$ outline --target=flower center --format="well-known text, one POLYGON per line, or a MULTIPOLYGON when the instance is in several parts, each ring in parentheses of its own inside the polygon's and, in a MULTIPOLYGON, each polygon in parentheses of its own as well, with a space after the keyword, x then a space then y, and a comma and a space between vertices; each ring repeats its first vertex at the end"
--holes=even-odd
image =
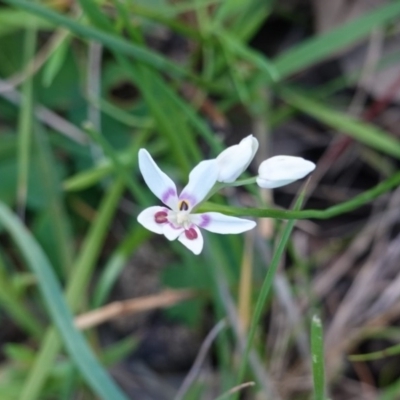
POLYGON ((159 211, 154 215, 154 219, 156 223, 160 224, 165 223, 168 221, 168 216, 167 212, 163 211, 159 211))
POLYGON ((182 226, 183 225, 190 223, 189 214, 185 212, 177 212, 176 215, 176 222, 177 224, 182 226))
POLYGON ((187 239, 192 240, 196 239, 198 236, 198 235, 195 229, 194 228, 190 228, 186 230, 185 231, 185 237, 186 235, 187 239))

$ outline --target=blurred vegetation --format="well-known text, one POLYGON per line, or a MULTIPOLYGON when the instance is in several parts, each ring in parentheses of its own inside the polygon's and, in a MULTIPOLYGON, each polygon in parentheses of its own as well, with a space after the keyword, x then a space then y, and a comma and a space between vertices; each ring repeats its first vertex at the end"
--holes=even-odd
POLYGON ((324 1, 224 0, 4 0, 0 2, 0 318, 0 400, 139 399, 316 399, 400 399, 399 336, 400 295, 399 258, 399 105, 400 48, 387 43, 399 43, 399 1, 353 2, 352 17, 325 22, 335 14, 318 6, 324 1), (138 172, 137 153, 144 146, 174 181, 184 185, 191 169, 202 159, 211 158, 252 132, 260 140, 260 151, 247 176, 255 175, 259 161, 276 154, 300 155, 318 164, 308 185, 295 184, 271 193, 252 186, 226 188, 202 209, 258 218, 258 230, 244 235, 206 235, 204 253, 197 258, 176 242, 169 242, 144 230, 135 220, 140 210, 157 203, 138 172), (380 92, 375 89, 373 78, 390 70, 392 79, 380 92), (357 51, 362 53, 362 62, 350 71, 343 64, 356 60, 357 51))

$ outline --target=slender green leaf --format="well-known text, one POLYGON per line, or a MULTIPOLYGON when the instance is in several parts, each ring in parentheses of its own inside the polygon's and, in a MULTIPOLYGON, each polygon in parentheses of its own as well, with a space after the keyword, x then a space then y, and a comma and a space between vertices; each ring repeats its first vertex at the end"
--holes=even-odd
MULTIPOLYGON (((282 255, 285 250, 296 220, 290 220, 287 224, 283 231, 282 236, 279 241, 273 256, 256 302, 253 315, 251 321, 245 349, 241 359, 237 379, 237 385, 241 384, 246 370, 250 351, 252 347, 258 325, 259 324, 266 301, 272 287, 276 272, 278 268, 282 255)), ((301 206, 304 196, 304 191, 296 201, 294 209, 298 210, 301 206)), ((235 394, 234 398, 236 398, 235 394)))
POLYGON ((39 16, 56 24, 65 27, 73 33, 82 37, 100 42, 107 47, 122 54, 132 56, 141 62, 146 63, 164 72, 168 72, 174 75, 182 77, 190 75, 186 70, 176 65, 172 62, 157 54, 133 43, 121 37, 116 36, 82 24, 76 21, 39 4, 22 0, 5 0, 6 3, 23 9, 35 15, 39 16))
POLYGON ((112 32, 113 28, 111 23, 104 13, 101 12, 101 8, 92 0, 79 0, 79 3, 82 9, 90 21, 97 27, 104 31, 108 32, 112 32))
POLYGON ((112 380, 95 358, 81 334, 74 326, 73 318, 63 297, 61 288, 54 275, 53 268, 50 264, 46 256, 34 239, 17 218, 4 204, 0 203, 0 222, 9 233, 20 250, 27 264, 35 274, 50 314, 62 338, 68 352, 75 362, 80 371, 94 392, 101 398, 107 400, 111 399, 122 400, 126 398, 112 380))
MULTIPOLYGON (((72 192, 86 189, 98 183, 104 178, 114 172, 114 165, 112 161, 107 158, 102 162, 89 170, 83 171, 69 178, 64 181, 63 186, 64 190, 72 192)), ((120 163, 124 166, 130 168, 137 159, 137 153, 130 150, 129 151, 118 154, 118 158, 120 163)))
MULTIPOLYGON (((278 81, 280 78, 279 73, 274 64, 263 55, 252 49, 247 46, 239 40, 233 35, 225 31, 219 30, 217 34, 219 39, 233 52, 238 56, 242 57, 246 61, 251 63, 260 70, 260 72, 264 74, 264 78, 268 79, 272 82, 278 81)), ((236 63, 230 66, 233 68, 236 68, 236 63)))
POLYGON ((329 107, 324 105, 319 101, 315 101, 304 95, 291 90, 283 89, 278 92, 284 100, 297 109, 311 116, 333 128, 353 138, 362 143, 387 154, 400 159, 400 141, 391 136, 383 130, 370 124, 365 123, 360 121, 341 112, 336 111, 329 107))
MULTIPOLYGON (((115 172, 119 175, 120 178, 130 190, 135 199, 139 199, 142 203, 145 196, 142 192, 137 184, 134 180, 133 176, 127 171, 125 167, 120 161, 115 151, 103 136, 93 129, 94 128, 88 122, 85 127, 86 132, 89 134, 93 141, 97 143, 101 147, 104 152, 111 160, 113 164, 115 172)), ((137 154, 138 149, 135 149, 135 154, 137 154)))
POLYGON ((364 37, 376 27, 385 24, 398 18, 400 14, 400 4, 397 0, 383 6, 361 16, 324 34, 315 36, 280 55, 273 62, 278 72, 282 79, 314 64, 333 54, 337 51, 357 42, 360 39, 364 37))
POLYGON ((314 400, 325 400, 325 389, 324 354, 323 329, 321 319, 315 314, 312 319, 311 326, 311 347, 312 365, 314 388, 314 400))
POLYGON ((104 99, 95 99, 89 98, 89 101, 97 107, 103 112, 115 120, 120 122, 125 125, 135 128, 146 129, 150 129, 154 127, 154 122, 152 116, 146 117, 138 117, 133 115, 108 101, 104 99))
MULTIPOLYGON (((63 184, 64 191, 78 191, 86 189, 96 184, 110 174, 114 173, 115 165, 110 158, 106 158, 106 159, 94 167, 86 171, 83 171, 65 180, 63 184)), ((145 130, 136 136, 134 141, 127 151, 120 152, 115 154, 121 166, 131 169, 137 161, 138 150, 149 137, 149 132, 145 130)), ((152 154, 157 154, 160 149, 164 147, 159 141, 155 146, 151 146, 152 150, 152 154)))
MULTIPOLYGON (((105 236, 108 232, 111 221, 124 187, 121 181, 115 182, 107 193, 101 205, 96 219, 91 227, 72 270, 71 278, 68 283, 66 294, 68 304, 73 312, 81 305, 82 297, 89 282, 91 274, 95 265, 96 261, 100 254, 105 236)), ((53 329, 49 329, 46 333, 40 350, 33 369, 31 370, 26 382, 23 386, 20 400, 30 400, 37 399, 40 394, 41 389, 50 372, 53 363, 61 344, 57 332, 53 329)))
POLYGON ((37 127, 34 137, 36 145, 41 175, 43 182, 44 195, 48 202, 47 212, 50 217, 52 222, 46 235, 51 235, 54 240, 54 248, 57 258, 55 267, 59 271, 64 278, 70 274, 72 266, 72 259, 73 249, 71 233, 71 228, 61 194, 61 184, 60 179, 54 167, 56 163, 45 132, 37 125, 37 127))
POLYGON ((65 33, 61 38, 59 43, 49 58, 43 70, 43 74, 42 81, 44 86, 49 87, 52 83, 55 78, 60 71, 64 63, 67 56, 71 41, 71 36, 69 33, 65 33))
POLYGON ((38 17, 30 15, 26 12, 21 10, 6 9, 2 8, 0 15, 0 37, 10 34, 17 30, 30 28, 37 27, 43 29, 48 29, 53 27, 52 21, 47 21, 41 18, 36 18, 38 17))
MULTIPOLYGON (((32 130, 33 114, 33 87, 32 76, 28 75, 23 86, 23 94, 21 107, 20 111, 18 128, 19 132, 18 155, 18 175, 17 196, 17 200, 20 213, 23 215, 25 211, 28 188, 29 164, 32 130)), ((25 66, 29 64, 35 53, 37 31, 35 25, 31 28, 27 28, 25 33, 24 54, 24 60, 25 66)))
POLYGON ((0 305, 11 317, 14 321, 35 338, 40 338, 43 328, 40 323, 32 314, 24 304, 18 293, 10 282, 8 277, 5 272, 5 266, 2 257, 0 257, 0 305))
POLYGON ((348 357, 350 361, 359 362, 369 361, 373 360, 377 360, 391 356, 399 355, 400 353, 400 344, 396 344, 396 345, 391 346, 379 351, 374 352, 366 354, 362 354, 352 355, 348 357))
POLYGON ((134 250, 136 248, 147 239, 151 234, 149 231, 145 230, 140 226, 136 225, 132 230, 125 238, 112 255, 106 264, 103 271, 99 277, 93 294, 92 307, 95 308, 102 306, 110 293, 122 270, 126 265, 130 256, 134 250))

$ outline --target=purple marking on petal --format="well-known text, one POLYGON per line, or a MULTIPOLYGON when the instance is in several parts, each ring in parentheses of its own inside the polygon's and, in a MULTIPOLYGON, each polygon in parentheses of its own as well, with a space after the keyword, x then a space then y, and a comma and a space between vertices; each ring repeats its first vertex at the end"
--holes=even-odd
POLYGON ((187 193, 181 193, 179 197, 179 200, 186 200, 189 204, 191 209, 192 208, 197 204, 197 201, 195 197, 187 193))
POLYGON ((173 223, 169 222, 168 223, 168 224, 172 229, 177 230, 182 229, 182 227, 180 226, 175 226, 173 223))
POLYGON ((203 214, 199 217, 201 217, 201 221, 199 225, 199 227, 203 228, 207 226, 207 224, 208 226, 211 220, 211 217, 207 214, 203 214))
POLYGON ((162 200, 165 204, 167 202, 170 197, 175 196, 176 196, 176 193, 174 189, 173 188, 169 188, 162 196, 162 200))

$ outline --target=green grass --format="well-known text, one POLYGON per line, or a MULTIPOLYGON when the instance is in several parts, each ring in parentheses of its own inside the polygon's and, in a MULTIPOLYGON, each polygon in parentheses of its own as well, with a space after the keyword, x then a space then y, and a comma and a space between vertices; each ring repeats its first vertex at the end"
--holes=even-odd
MULTIPOLYGON (((398 168, 400 141, 390 127, 348 115, 346 97, 339 91, 357 82, 359 74, 349 77, 339 75, 319 88, 300 85, 302 73, 367 38, 378 28, 388 37, 400 14, 400 2, 389 2, 320 35, 309 30, 311 35, 270 57, 249 45, 259 30, 273 16, 301 30, 310 24, 275 1, 199 0, 133 2, 125 0, 80 0, 70 9, 67 2, 5 0, 0 13, 0 78, 15 84, 12 91, 0 93, 0 322, 18 331, 18 342, 7 336, 5 361, 1 362, 0 387, 10 400, 48 400, 59 394, 62 400, 75 398, 116 400, 130 398, 106 370, 140 347, 141 331, 104 348, 96 327, 83 336, 74 326, 73 316, 110 303, 124 268, 136 268, 148 257, 161 254, 164 261, 156 278, 161 286, 195 290, 198 296, 163 312, 163 318, 189 327, 203 337, 210 324, 226 318, 229 327, 217 336, 213 350, 213 380, 216 390, 210 395, 210 380, 204 375, 193 384, 187 399, 244 397, 252 399, 273 393, 277 400, 290 398, 324 400, 332 387, 345 383, 349 373, 343 364, 338 367, 324 353, 324 345, 333 339, 329 333, 344 294, 318 294, 318 282, 337 260, 359 249, 359 229, 352 212, 372 209, 368 226, 399 207, 394 194, 400 183, 398 168), (314 134, 310 154, 315 157, 328 149, 331 137, 348 136, 353 159, 337 159, 327 166, 329 188, 322 180, 310 193, 312 204, 299 207, 306 192, 301 191, 295 206, 284 210, 273 204, 272 196, 259 191, 249 173, 233 184, 216 186, 215 195, 200 206, 199 211, 216 211, 231 215, 257 218, 259 228, 246 251, 252 253, 251 278, 244 291, 240 291, 244 248, 242 236, 206 234, 203 255, 195 257, 177 242, 168 242, 143 229, 135 220, 140 210, 159 203, 141 179, 137 158, 138 149, 146 147, 163 170, 182 188, 190 171, 200 160, 213 158, 237 137, 228 135, 237 129, 242 137, 253 132, 258 137, 263 157, 273 152, 277 129, 284 130, 298 119, 314 134), (102 45, 102 61, 97 67, 99 98, 92 99, 88 67, 88 49, 94 42, 102 45), (346 232, 326 239, 320 220, 346 220, 346 232), (299 377, 292 368, 293 357, 307 385, 287 392, 275 382, 299 377), (362 159, 364 171, 372 171, 378 182, 352 187, 362 159), (88 136, 84 144, 59 133, 77 127, 88 136), (88 121, 90 107, 97 108, 102 121, 95 129, 88 121), (314 309, 329 310, 324 335, 320 318, 313 315, 314 309), (170 51, 167 44, 171 31, 183 40, 170 51), (250 323, 248 330, 241 325, 242 312, 250 323), (257 384, 235 391, 238 385, 253 381, 257 384), (219 134, 214 128, 219 124, 229 133, 219 134), (93 156, 91 146, 101 150, 101 157, 93 156), (49 111, 63 116, 55 122, 49 111), (277 286, 278 267, 283 271, 277 286), (334 367, 336 374, 324 374, 334 367), (237 311, 247 300, 247 308, 237 311), (21 94, 20 101, 9 100, 21 94)), ((376 372, 381 398, 397 398, 400 384, 387 368, 376 372)), ((366 363, 398 356, 399 344, 391 343, 382 350, 351 356, 350 361, 366 363)), ((352 284, 361 276, 360 254, 367 258, 367 248, 354 259, 357 267, 344 277, 352 284)), ((382 70, 399 62, 398 55, 384 54, 375 69, 382 70)), ((393 217, 387 221, 387 249, 397 228, 393 217)), ((393 341, 391 321, 381 326, 378 334, 393 341)), ((154 388, 160 390, 163 380, 149 367, 154 388)), ((347 346, 338 359, 344 360, 353 349, 347 346)), ((373 322, 367 319, 353 329, 363 329, 373 322)), ((298 130, 296 143, 308 140, 298 130)), ((279 193, 294 196, 292 186, 279 193)), ((381 274, 389 283, 394 271, 381 274)), ((281 151, 297 152, 296 146, 281 151)), ((133 289, 146 283, 137 281, 133 289)))

